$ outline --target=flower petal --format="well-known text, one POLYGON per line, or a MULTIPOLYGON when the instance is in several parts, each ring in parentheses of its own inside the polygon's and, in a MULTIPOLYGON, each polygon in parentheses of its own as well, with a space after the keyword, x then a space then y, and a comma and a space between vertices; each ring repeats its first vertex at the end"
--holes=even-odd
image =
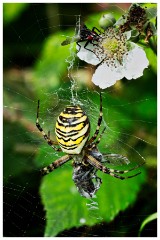
POLYGON ((93 83, 98 86, 102 89, 108 88, 109 87, 115 84, 117 80, 119 80, 124 77, 122 72, 120 68, 118 69, 113 67, 111 68, 106 65, 108 64, 103 63, 98 67, 93 75, 92 80, 93 83))
POLYGON ((144 69, 148 67, 149 63, 148 59, 147 59, 145 51, 141 48, 135 44, 134 43, 134 47, 130 52, 129 50, 128 55, 125 55, 123 59, 124 67, 124 76, 129 80, 138 78, 143 75, 143 73, 144 69))
POLYGON ((88 63, 93 65, 97 65, 100 61, 94 53, 88 50, 88 49, 92 50, 94 49, 94 46, 92 44, 88 44, 87 46, 87 50, 85 47, 84 49, 84 46, 86 42, 82 42, 84 43, 79 43, 80 47, 81 46, 80 50, 79 50, 79 46, 77 46, 77 50, 78 48, 79 52, 77 54, 78 57, 82 60, 88 63))

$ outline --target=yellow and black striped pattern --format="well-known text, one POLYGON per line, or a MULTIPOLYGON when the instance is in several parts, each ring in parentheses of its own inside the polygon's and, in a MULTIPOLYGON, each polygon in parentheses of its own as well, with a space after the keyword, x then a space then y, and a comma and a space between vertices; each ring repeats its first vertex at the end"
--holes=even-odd
POLYGON ((57 120, 56 125, 55 131, 57 140, 63 152, 65 152, 71 154, 79 154, 84 146, 89 136, 90 129, 90 125, 89 120, 87 116, 83 110, 78 106, 69 106, 64 109, 64 110, 59 116, 57 120))

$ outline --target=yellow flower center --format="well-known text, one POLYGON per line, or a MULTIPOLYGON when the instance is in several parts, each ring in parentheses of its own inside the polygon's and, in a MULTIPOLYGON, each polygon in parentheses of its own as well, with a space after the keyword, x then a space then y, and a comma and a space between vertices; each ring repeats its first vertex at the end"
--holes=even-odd
POLYGON ((113 55, 113 54, 117 52, 119 44, 117 39, 115 38, 107 38, 103 40, 102 45, 105 52, 105 53, 113 55))
POLYGON ((123 64, 123 59, 124 55, 128 54, 129 47, 127 43, 127 35, 123 33, 112 27, 109 28, 108 27, 100 39, 98 44, 97 47, 94 48, 94 52, 97 57, 98 55, 99 60, 104 62, 105 61, 108 66, 116 66, 117 62, 118 61, 122 66, 123 64))

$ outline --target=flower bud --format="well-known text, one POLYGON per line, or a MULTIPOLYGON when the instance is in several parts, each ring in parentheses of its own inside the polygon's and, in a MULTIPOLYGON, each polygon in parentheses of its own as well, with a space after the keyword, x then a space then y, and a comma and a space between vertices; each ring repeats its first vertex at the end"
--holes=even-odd
POLYGON ((114 25, 116 21, 114 17, 111 13, 106 14, 102 15, 102 16, 99 21, 99 23, 100 27, 104 29, 104 30, 108 28, 109 27, 113 26, 114 25))

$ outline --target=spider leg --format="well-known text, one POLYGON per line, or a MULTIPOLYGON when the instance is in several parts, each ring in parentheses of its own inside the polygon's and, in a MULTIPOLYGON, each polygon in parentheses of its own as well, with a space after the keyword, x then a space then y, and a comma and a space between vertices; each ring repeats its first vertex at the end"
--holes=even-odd
POLYGON ((40 104, 40 100, 38 100, 37 112, 37 116, 36 125, 38 129, 42 134, 45 140, 47 141, 48 145, 50 145, 54 150, 58 151, 62 151, 61 148, 58 148, 53 145, 58 145, 58 143, 50 139, 50 131, 48 132, 48 136, 43 130, 43 129, 39 123, 39 110, 40 106, 39 108, 40 104))
POLYGON ((102 58, 102 61, 96 65, 96 69, 106 60, 106 56, 103 60, 102 58))
POLYGON ((94 134, 88 142, 87 146, 89 146, 90 147, 92 142, 96 139, 99 133, 99 130, 101 125, 103 113, 102 110, 102 96, 100 91, 100 111, 98 121, 96 130, 94 134))
MULTIPOLYGON (((93 46, 95 45, 97 45, 93 43, 92 40, 86 40, 86 41, 85 45, 84 46, 85 49, 91 52, 96 55, 91 49, 87 48, 87 46, 90 42, 93 46)), ((78 43, 83 42, 85 41, 85 40, 80 40, 76 42, 79 47, 78 53, 80 51, 81 47, 82 46, 78 43)))
POLYGON ((83 42, 79 40, 79 41, 76 42, 76 43, 79 47, 78 53, 79 52, 81 48, 81 44, 80 46, 79 42, 83 42))
POLYGON ((46 167, 44 167, 41 171, 43 176, 44 175, 48 174, 57 168, 64 164, 68 161, 72 159, 71 157, 72 156, 67 155, 63 156, 57 160, 53 162, 49 165, 46 167))
POLYGON ((128 170, 117 170, 109 168, 108 168, 104 166, 98 161, 93 157, 90 155, 86 155, 87 159, 86 157, 86 161, 90 163, 93 166, 103 172, 112 176, 116 178, 118 178, 122 180, 134 177, 140 174, 142 172, 139 172, 133 175, 127 176, 120 176, 115 173, 117 173, 122 174, 127 173, 138 168, 144 164, 145 163, 143 163, 132 168, 128 170))
POLYGON ((50 140, 50 131, 48 131, 48 137, 50 140))
POLYGON ((87 40, 84 46, 85 49, 95 54, 91 49, 87 48, 87 46, 90 42, 93 46, 95 45, 97 45, 93 43, 92 40, 87 40))
POLYGON ((106 129, 106 127, 104 127, 104 128, 96 142, 93 142, 91 145, 91 149, 95 148, 99 143, 106 129))
POLYGON ((95 27, 93 27, 92 30, 92 32, 94 32, 99 36, 100 33, 101 35, 101 31, 95 27), (96 30, 99 34, 98 34, 94 31, 96 30))
MULTIPOLYGON (((50 139, 50 131, 48 131, 48 135, 47 136, 49 140, 50 143, 47 143, 51 146, 52 145, 58 145, 58 143, 50 139)), ((61 151, 61 148, 56 148, 57 151, 61 151), (60 150, 57 150, 58 149, 60 150)), ((55 149, 55 148, 54 147, 54 149, 55 149)))

